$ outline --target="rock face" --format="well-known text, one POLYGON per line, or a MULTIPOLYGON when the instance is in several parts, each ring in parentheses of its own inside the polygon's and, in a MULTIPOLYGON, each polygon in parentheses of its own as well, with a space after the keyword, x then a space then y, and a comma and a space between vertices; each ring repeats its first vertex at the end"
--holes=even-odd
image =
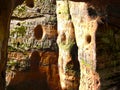
POLYGON ((13 50, 17 50, 16 49, 21 51, 30 50, 34 48, 35 49, 48 49, 48 48, 53 50, 57 50, 56 40, 57 36, 56 16, 55 13, 55 5, 50 2, 49 0, 45 0, 41 1, 42 0, 37 0, 34 2, 34 6, 33 8, 29 8, 23 4, 15 9, 13 13, 11 22, 10 27, 10 38, 8 43, 9 49, 15 51, 13 50))
POLYGON ((8 68, 7 69, 7 74, 6 78, 7 84, 7 89, 10 90, 27 90, 25 89, 32 90, 60 90, 60 86, 58 70, 58 48, 56 43, 57 35, 57 31, 56 16, 54 10, 55 5, 50 2, 49 0, 45 0, 41 1, 42 0, 36 0, 32 9, 27 7, 23 4, 15 9, 13 14, 10 26, 10 36, 8 44, 9 54, 8 53, 9 60, 7 64, 8 68))
MULTIPOLYGON (((59 77, 58 70, 58 64, 57 66, 58 62, 57 63, 58 59, 58 53, 57 53, 53 51, 49 51, 45 52, 41 51, 32 51, 34 52, 30 52, 27 54, 31 57, 29 57, 29 61, 30 67, 28 67, 28 69, 23 71, 15 70, 13 74, 13 72, 8 73, 7 76, 7 80, 9 84, 7 87, 8 90, 27 90, 25 89, 32 90, 61 90, 60 87, 59 77)), ((19 58, 20 53, 17 57, 19 58)), ((17 52, 16 53, 17 55, 17 52)))
MULTIPOLYGON (((99 76, 96 72, 96 64, 95 39, 95 34, 97 27, 97 15, 95 18, 91 18, 87 10, 90 8, 87 3, 83 2, 64 1, 57 1, 57 7, 58 33, 58 37, 57 41, 59 48, 59 69, 60 79, 62 90, 78 90, 78 81, 77 84, 75 82, 71 84, 66 82, 70 79, 73 79, 73 81, 77 78, 73 75, 69 76, 66 75, 69 74, 66 69, 69 64, 72 61, 71 48, 74 46, 75 42, 78 48, 78 60, 80 65, 79 70, 80 68, 80 83, 79 90, 98 90, 100 86, 99 76)), ((90 9, 94 10, 93 8, 90 9)))
POLYGON ((10 35, 9 44, 9 59, 8 63, 7 62, 7 47, 9 32, 9 27, 11 15, 12 12, 15 7, 23 2, 25 0, 10 0, 8 4, 7 0, 0 0, 0 90, 5 90, 5 68, 7 63, 8 65, 7 76, 8 89, 16 90, 27 90, 25 89, 34 90, 40 89, 47 90, 100 90, 98 89, 105 90, 119 90, 120 86, 120 77, 119 79, 120 71, 120 66, 119 68, 120 60, 120 40, 119 42, 120 34, 119 30, 120 28, 120 10, 119 4, 120 6, 120 0, 57 0, 57 19, 58 35, 57 39, 55 5, 51 3, 55 3, 54 0, 35 0, 35 6, 33 3, 33 0, 26 0, 28 6, 32 7, 34 6, 33 10, 29 8, 24 5, 18 6, 14 12, 12 18, 10 35), (59 79, 58 72, 57 68, 59 68, 60 84, 58 83, 59 79), (56 38, 58 44, 59 50, 57 49, 56 38), (58 52, 55 51, 59 51, 59 57, 57 62, 58 52), (10 68, 12 73, 8 73, 9 69, 10 68), (56 65, 58 61, 58 66, 56 65), (61 83, 61 88, 59 87, 61 83))
POLYGON ((41 25, 41 21, 45 20, 43 18, 43 20, 40 18, 36 18, 31 20, 19 21, 14 20, 10 23, 12 23, 11 25, 11 29, 9 42, 8 44, 10 48, 9 48, 11 51, 18 50, 22 51, 34 49, 46 49, 48 48, 52 50, 57 50, 56 37, 57 39, 57 26, 55 25, 41 25))
MULTIPOLYGON (((42 16, 46 14, 55 15, 55 8, 56 10, 55 5, 51 0, 35 0, 34 3, 34 7, 32 8, 27 7, 24 2, 22 5, 21 5, 15 8, 15 10, 13 12, 12 18, 15 18, 13 19, 17 18, 21 19, 30 18, 38 17, 42 16)), ((28 0, 31 1, 32 3, 32 0, 28 0)))
MULTIPOLYGON (((72 48, 72 44, 76 43, 78 48, 78 58, 80 65, 80 83, 79 90, 99 90, 97 89, 106 90, 114 90, 112 89, 118 90, 119 88, 119 79, 120 71, 119 62, 120 64, 119 57, 119 52, 120 48, 119 41, 119 28, 120 30, 119 22, 119 18, 120 14, 119 7, 120 2, 118 1, 106 0, 105 2, 103 1, 88 1, 84 0, 83 2, 78 0, 73 0, 71 1, 57 1, 57 10, 58 30, 58 37, 57 41, 59 48, 59 68, 60 74, 61 86, 63 90, 67 90, 71 89, 69 84, 67 82, 67 72, 65 68, 69 63, 72 59, 71 60, 72 55, 70 55, 70 50, 71 52, 70 44, 72 48), (67 32, 67 31, 71 33, 67 33, 67 32)), ((78 88, 74 86, 72 86, 72 90, 74 90, 73 87, 77 88, 75 89, 77 90, 78 88)), ((74 85, 74 83, 71 84, 74 85)))

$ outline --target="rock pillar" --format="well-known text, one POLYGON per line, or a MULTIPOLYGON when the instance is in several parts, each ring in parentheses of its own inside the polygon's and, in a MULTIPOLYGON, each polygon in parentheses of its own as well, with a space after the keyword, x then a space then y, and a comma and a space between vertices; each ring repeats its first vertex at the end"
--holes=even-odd
POLYGON ((100 85, 99 79, 99 75, 96 72, 96 50, 95 35, 97 27, 97 15, 95 9, 87 4, 88 3, 83 2, 65 1, 64 1, 60 0, 62 1, 57 1, 57 11, 58 29, 58 40, 57 40, 59 48, 59 58, 58 63, 59 61, 59 70, 61 85, 63 90, 77 90, 77 87, 73 88, 70 89, 67 83, 66 82, 68 75, 67 77, 65 66, 66 68, 67 64, 71 59, 70 50, 73 45, 75 42, 76 41, 78 48, 78 58, 80 65, 80 72, 81 70, 80 79, 80 83, 79 90, 98 90, 100 85))
POLYGON ((76 78, 75 77, 74 75, 69 75, 69 72, 68 67, 70 62, 72 61, 71 50, 75 43, 74 28, 73 24, 71 20, 71 18, 69 12, 69 6, 67 1, 57 1, 57 11, 58 27, 58 37, 57 41, 59 48, 59 56, 58 63, 59 69, 60 81, 62 89, 63 90, 76 90, 76 89, 78 85, 79 84, 75 84, 75 82, 74 82, 76 78))

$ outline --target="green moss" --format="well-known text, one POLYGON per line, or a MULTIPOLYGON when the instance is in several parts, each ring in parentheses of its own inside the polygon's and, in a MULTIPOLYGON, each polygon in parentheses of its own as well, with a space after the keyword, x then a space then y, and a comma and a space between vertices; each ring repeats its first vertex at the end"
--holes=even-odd
POLYGON ((20 36, 24 36, 26 32, 27 28, 27 27, 23 25, 27 22, 24 22, 19 25, 21 26, 16 26, 12 31, 11 29, 10 35, 13 36, 16 34, 18 38, 19 35, 20 36))
POLYGON ((71 49, 75 43, 75 41, 69 40, 68 43, 63 42, 59 44, 60 47, 65 50, 71 50, 71 49))
POLYGON ((59 9, 61 10, 57 11, 62 14, 69 14, 69 11, 67 6, 65 6, 59 9))
POLYGON ((8 52, 11 52, 16 51, 18 50, 14 47, 10 46, 8 46, 8 52))
POLYGON ((21 23, 13 28, 14 29, 10 30, 10 41, 8 43, 8 51, 24 51, 26 46, 27 45, 23 45, 25 44, 23 40, 22 39, 26 34, 27 26, 25 26, 26 22, 23 22, 21 23))
POLYGON ((87 62, 85 61, 87 60, 81 59, 80 62, 81 63, 87 67, 92 69, 93 71, 94 67, 92 65, 87 62))
POLYGON ((13 13, 13 16, 16 16, 21 17, 25 15, 26 15, 27 9, 25 5, 26 4, 22 5, 21 5, 16 8, 13 13))
POLYGON ((63 4, 60 8, 59 6, 58 13, 59 14, 60 14, 64 15, 64 19, 69 20, 70 18, 70 16, 69 5, 67 1, 64 1, 64 6, 63 4))

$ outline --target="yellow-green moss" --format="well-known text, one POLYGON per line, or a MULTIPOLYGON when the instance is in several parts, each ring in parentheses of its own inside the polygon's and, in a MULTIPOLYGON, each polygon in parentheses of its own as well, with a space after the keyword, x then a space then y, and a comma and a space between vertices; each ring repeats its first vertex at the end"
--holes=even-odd
POLYGON ((59 48, 60 47, 65 50, 71 50, 71 49, 75 43, 75 41, 69 40, 68 43, 62 42, 59 44, 59 48))
POLYGON ((61 1, 64 3, 60 3, 59 2, 60 6, 58 6, 58 10, 57 11, 58 15, 61 14, 61 15, 65 17, 62 17, 67 20, 71 19, 70 18, 69 5, 67 1, 61 1))
POLYGON ((81 59, 80 62, 82 64, 89 68, 92 68, 90 69, 94 70, 94 67, 83 59, 81 59))

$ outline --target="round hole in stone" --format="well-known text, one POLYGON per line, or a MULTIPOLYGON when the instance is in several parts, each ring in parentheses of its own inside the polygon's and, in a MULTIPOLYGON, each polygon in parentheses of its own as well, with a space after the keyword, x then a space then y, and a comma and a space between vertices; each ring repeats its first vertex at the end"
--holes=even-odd
POLYGON ((87 35, 86 38, 87 43, 89 44, 91 41, 91 35, 87 35))
POLYGON ((41 11, 41 9, 38 8, 37 11, 39 14, 41 11))
POLYGON ((26 0, 26 5, 32 8, 33 6, 34 8, 34 1, 32 0, 26 0))
POLYGON ((34 35, 37 40, 40 40, 42 38, 43 34, 43 30, 41 25, 39 25, 35 27, 34 31, 34 35))
POLYGON ((90 7, 87 9, 88 11, 89 16, 93 19, 97 17, 97 13, 95 9, 91 7, 90 7))
POLYGON ((21 25, 19 21, 16 25, 20 26, 21 25))
POLYGON ((61 14, 61 12, 58 13, 61 14))
POLYGON ((96 79, 96 85, 100 84, 99 83, 98 79, 97 81, 96 79))

